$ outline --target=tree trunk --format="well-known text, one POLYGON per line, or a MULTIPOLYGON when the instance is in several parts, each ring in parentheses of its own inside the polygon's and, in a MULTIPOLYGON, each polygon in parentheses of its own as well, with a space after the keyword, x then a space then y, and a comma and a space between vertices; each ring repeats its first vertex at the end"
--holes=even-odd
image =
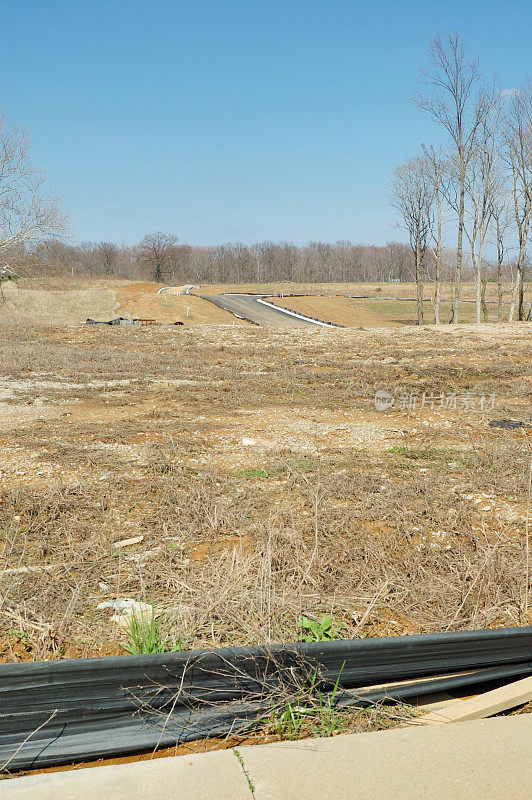
POLYGON ((435 317, 435 324, 440 324, 440 315, 441 293, 441 261, 437 259, 436 266, 436 276, 435 299, 434 309, 435 317))
POLYGON ((523 322, 524 318, 524 265, 525 255, 524 248, 521 246, 520 251, 518 265, 518 320, 523 322))
POLYGON ((517 196, 515 193, 515 177, 514 179, 514 194, 515 214, 517 222, 519 237, 519 252, 517 268, 517 279, 516 286, 517 290, 518 312, 518 320, 523 321, 525 317, 524 312, 524 283, 525 261, 526 247, 531 213, 532 215, 532 202, 528 196, 522 218, 519 217, 517 202, 517 196))
POLYGON ((483 268, 482 270, 483 260, 484 244, 485 230, 481 229, 479 237, 479 243, 478 252, 475 259, 476 263, 476 321, 478 325, 481 321, 481 314, 485 322, 487 320, 487 310, 485 301, 486 281, 483 275, 483 268))
MULTIPOLYGON (((519 231, 519 253, 517 265, 517 273, 515 289, 518 309, 518 321, 524 321, 524 277, 525 261, 526 245, 528 230, 528 226, 525 222, 519 231)), ((513 321, 513 317, 515 313, 515 298, 512 297, 513 312, 511 321, 513 321)))
POLYGON ((440 324, 440 313, 441 291, 441 272, 442 250, 442 232, 441 209, 440 199, 438 194, 438 234, 436 252, 436 273, 435 277, 436 281, 435 292, 435 302, 434 306, 435 320, 435 324, 440 324))
POLYGON ((502 309, 503 301, 502 278, 502 264, 504 256, 504 247, 500 229, 499 217, 497 215, 496 226, 497 249, 498 253, 497 262, 497 321, 502 323, 502 309))
POLYGON ((502 307, 503 303, 502 280, 502 263, 498 260, 497 269, 497 321, 500 322, 502 321, 502 307))
POLYGON ((488 310, 486 300, 486 279, 481 277, 481 302, 483 318, 483 322, 488 322, 488 310))
POLYGON ((458 233, 456 262, 455 285, 455 292, 453 312, 453 323, 458 325, 459 319, 459 308, 461 289, 461 280, 463 253, 463 239, 464 221, 465 199, 465 167, 462 146, 460 148, 460 195, 458 219, 458 233))
POLYGON ((519 277, 520 276, 516 275, 514 285, 512 289, 511 298, 508 322, 514 322, 516 303, 518 294, 519 282, 519 277))
POLYGON ((482 307, 481 300, 482 290, 482 286, 480 260, 478 256, 474 255, 475 277, 475 281, 476 295, 475 299, 476 315, 476 322, 478 325, 481 321, 481 311, 482 307))
POLYGON ((417 294, 417 320, 419 325, 422 325, 424 321, 423 302, 423 257, 419 235, 416 239, 415 260, 417 294))

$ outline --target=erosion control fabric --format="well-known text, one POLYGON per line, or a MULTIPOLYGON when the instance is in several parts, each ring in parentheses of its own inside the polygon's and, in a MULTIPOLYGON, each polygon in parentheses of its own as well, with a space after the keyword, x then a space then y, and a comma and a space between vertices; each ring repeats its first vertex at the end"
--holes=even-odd
POLYGON ((209 736, 218 736, 249 729, 271 714, 272 709, 312 686, 329 693, 340 675, 341 690, 333 696, 337 705, 365 705, 384 699, 401 699, 459 686, 473 685, 499 678, 515 679, 532 673, 532 627, 438 634, 221 649, 136 656, 10 664, 0 666, 0 768, 11 771, 138 752, 209 736))

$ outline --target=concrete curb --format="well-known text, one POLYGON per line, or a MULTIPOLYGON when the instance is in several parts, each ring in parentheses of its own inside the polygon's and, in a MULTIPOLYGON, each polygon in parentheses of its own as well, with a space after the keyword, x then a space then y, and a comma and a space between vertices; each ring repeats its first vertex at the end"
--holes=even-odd
POLYGON ((532 760, 530 756, 532 713, 438 726, 412 726, 389 731, 257 746, 245 746, 237 749, 111 766, 15 778, 1 784, 3 800, 142 800, 151 796, 161 800, 327 800, 478 800, 524 800, 532 796, 532 760))
POLYGON ((208 753, 157 759, 126 764, 33 775, 0 782, 0 797, 4 800, 250 800, 251 795, 246 777, 241 764, 232 750, 221 750, 208 753))

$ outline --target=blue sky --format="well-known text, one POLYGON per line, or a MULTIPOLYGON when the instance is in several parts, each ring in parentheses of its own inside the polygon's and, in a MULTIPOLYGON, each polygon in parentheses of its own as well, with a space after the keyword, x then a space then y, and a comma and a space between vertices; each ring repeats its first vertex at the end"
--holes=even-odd
POLYGON ((154 229, 175 233, 184 243, 209 244, 231 241, 287 240, 301 244, 311 240, 349 240, 376 244, 405 237, 393 227, 393 214, 388 205, 387 186, 395 164, 415 153, 422 141, 438 140, 438 130, 409 103, 431 38, 438 32, 458 29, 472 54, 479 54, 488 73, 496 73, 504 87, 513 87, 532 72, 530 53, 532 6, 529 0, 465 0, 442 3, 335 0, 0 0, 0 106, 11 121, 26 126, 31 134, 35 160, 47 170, 71 217, 74 239, 133 243, 154 229))

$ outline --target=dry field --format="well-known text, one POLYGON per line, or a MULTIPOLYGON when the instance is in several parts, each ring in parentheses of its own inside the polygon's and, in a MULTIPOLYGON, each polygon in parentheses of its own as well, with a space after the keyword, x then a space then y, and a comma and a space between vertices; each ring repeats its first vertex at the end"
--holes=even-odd
MULTIPOLYGON (((245 327, 249 324, 198 296, 228 292, 259 292, 272 297, 276 304, 348 327, 397 327, 414 323, 417 318, 414 284, 279 284, 203 285, 188 295, 176 295, 169 292, 156 294, 163 284, 75 276, 63 277, 28 278, 0 285, 0 322, 21 325, 78 325, 88 317, 103 320, 117 316, 149 318, 162 323, 182 322, 186 327, 208 324, 224 324, 245 327), (282 293, 308 296, 278 297, 282 293)), ((444 285, 442 294, 441 320, 447 322, 451 317, 452 286, 444 285)), ((489 321, 496 320, 496 285, 489 282, 487 290, 489 321)), ((462 322, 474 321, 475 309, 473 302, 463 302, 461 310, 462 322)), ((426 284, 426 320, 429 324, 434 318, 430 299, 434 293, 434 286, 426 284)), ((474 300, 474 286, 470 283, 463 283, 463 300, 474 300)), ((508 313, 509 287, 505 287, 504 316, 508 313)))
MULTIPOLYGON (((417 308, 415 300, 381 299, 359 299, 338 296, 330 297, 311 295, 307 296, 274 297, 270 300, 276 305, 322 320, 336 323, 345 327, 372 327, 379 326, 394 327, 412 324, 417 318, 417 308)), ((475 322, 475 304, 466 302, 460 304, 460 321, 466 323, 475 322)), ((443 323, 449 323, 452 317, 452 302, 448 300, 441 303, 440 318, 443 323)), ((434 311, 430 302, 424 302, 424 312, 426 324, 434 323, 434 311)), ((488 309, 488 322, 497 321, 497 305, 489 304, 488 309)), ((507 308, 503 312, 507 317, 507 308)))
POLYGON ((89 317, 99 320, 108 320, 117 316, 151 318, 163 323, 182 321, 186 326, 207 323, 242 324, 235 317, 199 297, 189 296, 158 295, 157 290, 163 285, 159 284, 95 278, 69 278, 50 277, 28 279, 0 284, 0 322, 7 323, 32 325, 76 325, 84 322, 89 317))
MULTIPOLYGON (((198 291, 203 294, 213 294, 227 292, 249 292, 265 294, 270 294, 334 295, 364 297, 402 298, 416 298, 416 284, 412 282, 391 283, 383 282, 347 283, 349 282, 299 283, 286 281, 275 283, 223 284, 202 284, 198 291)), ((462 296, 464 300, 475 300, 475 286, 473 282, 462 282, 462 296)), ((447 300, 452 299, 454 288, 452 284, 443 284, 442 289, 442 299, 447 300)), ((496 284, 488 281, 486 291, 486 299, 496 299, 497 291, 496 284)), ((435 287, 434 283, 426 282, 425 287, 425 296, 429 298, 434 295, 435 287)), ((510 289, 509 285, 505 285, 503 289, 507 294, 510 289)))
POLYGON ((203 325, 186 328, 106 328, 5 325, 1 326, 0 451, 0 661, 123 653, 124 633, 97 604, 117 597, 145 601, 163 611, 176 637, 190 647, 292 640, 299 636, 302 613, 317 619, 330 612, 343 625, 342 635, 370 636, 532 623, 530 592, 527 607, 525 533, 532 436, 531 324, 319 330, 265 330, 249 325, 203 325), (376 411, 373 399, 377 389, 395 394, 397 404, 387 412, 376 411), (489 421, 505 419, 525 423, 512 429, 489 427, 489 421), (401 394, 418 398, 415 408, 401 407, 401 394))

